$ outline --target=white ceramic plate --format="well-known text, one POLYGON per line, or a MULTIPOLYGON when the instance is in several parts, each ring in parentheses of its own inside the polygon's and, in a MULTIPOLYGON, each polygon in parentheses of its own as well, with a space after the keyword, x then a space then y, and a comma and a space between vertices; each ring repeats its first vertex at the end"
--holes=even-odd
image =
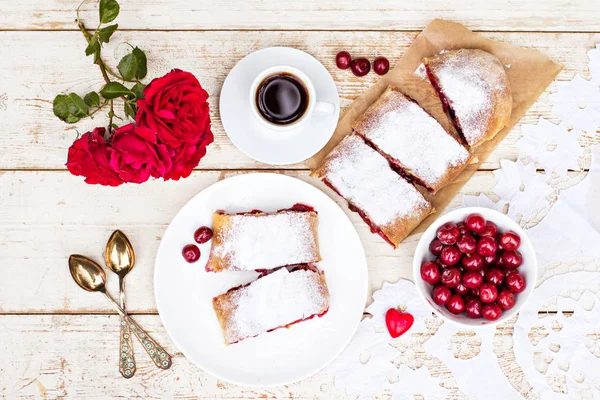
POLYGON ((436 314, 445 320, 462 326, 473 327, 485 326, 493 327, 513 317, 524 305, 531 296, 536 285, 537 273, 537 261, 534 249, 525 231, 514 221, 506 215, 491 209, 479 207, 467 207, 448 212, 437 219, 424 233, 418 243, 413 260, 413 278, 419 293, 423 299, 436 314), (469 214, 479 214, 487 220, 495 223, 501 233, 512 231, 518 234, 522 240, 518 250, 523 258, 523 263, 518 269, 525 279, 526 287, 524 291, 516 295, 516 302, 513 308, 505 312, 495 321, 489 321, 482 318, 473 320, 464 314, 455 315, 449 312, 445 307, 437 305, 431 298, 432 286, 422 280, 420 273, 421 264, 425 261, 433 260, 435 257, 429 251, 429 245, 436 236, 438 228, 446 222, 453 222, 457 223, 464 220, 469 214))
POLYGON ((320 62, 310 55, 297 49, 282 47, 273 47, 257 51, 243 58, 230 72, 223 85, 220 96, 220 117, 227 135, 237 148, 250 157, 263 163, 279 165, 296 163, 306 160, 322 149, 332 136, 339 118, 339 99, 336 85, 328 71, 320 62), (250 89, 255 78, 264 70, 279 65, 287 65, 301 70, 313 82, 317 100, 334 104, 335 112, 331 114, 313 112, 309 119, 299 127, 286 132, 274 131, 261 124, 253 114, 250 102, 250 89))
POLYGON ((205 189, 189 201, 174 218, 164 235, 158 251, 155 269, 155 295, 160 316, 171 338, 184 355, 204 370, 226 381, 247 386, 271 386, 287 384, 308 377, 323 368, 341 352, 353 335, 360 321, 366 302, 368 281, 366 260, 360 240, 351 222, 335 202, 322 192, 308 183, 283 175, 264 173, 253 173, 228 178, 205 189), (316 265, 324 271, 331 296, 329 312, 321 318, 316 318, 294 325, 288 329, 281 329, 229 346, 224 345, 223 336, 212 306, 212 298, 234 286, 255 280, 256 272, 231 272, 209 273, 204 270, 210 250, 210 242, 200 246, 202 257, 197 263, 188 264, 180 254, 185 244, 194 243, 193 233, 200 226, 210 226, 214 210, 222 209, 233 213, 259 209, 268 212, 291 206, 298 202, 313 206, 319 212, 319 238, 322 261, 316 265))

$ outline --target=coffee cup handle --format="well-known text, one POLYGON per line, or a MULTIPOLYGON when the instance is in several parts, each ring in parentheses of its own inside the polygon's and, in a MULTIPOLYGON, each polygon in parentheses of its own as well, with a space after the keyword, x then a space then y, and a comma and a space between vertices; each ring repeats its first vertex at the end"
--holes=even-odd
POLYGON ((328 114, 332 114, 335 112, 336 108, 334 104, 327 102, 321 101, 317 101, 315 105, 314 111, 320 113, 328 114))

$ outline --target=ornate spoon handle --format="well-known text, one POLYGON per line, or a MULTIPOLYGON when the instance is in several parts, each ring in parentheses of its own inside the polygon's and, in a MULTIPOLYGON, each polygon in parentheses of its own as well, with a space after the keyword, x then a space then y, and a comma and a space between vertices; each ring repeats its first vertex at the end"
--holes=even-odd
POLYGON ((157 367, 167 370, 172 366, 171 356, 161 347, 145 332, 128 316, 125 319, 130 329, 135 335, 141 343, 144 349, 153 361, 157 367))
POLYGON ((135 374, 136 370, 135 358, 133 351, 133 341, 131 335, 129 324, 121 317, 120 342, 120 353, 119 370, 122 376, 127 379, 131 378, 135 374))

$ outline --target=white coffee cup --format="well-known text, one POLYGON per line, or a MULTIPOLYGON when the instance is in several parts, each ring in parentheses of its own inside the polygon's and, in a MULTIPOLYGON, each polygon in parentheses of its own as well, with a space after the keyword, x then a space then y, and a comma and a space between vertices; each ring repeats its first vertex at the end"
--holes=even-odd
POLYGON ((327 114, 333 114, 335 111, 335 105, 330 103, 317 100, 314 86, 308 76, 298 69, 290 66, 281 65, 268 68, 257 75, 251 85, 249 96, 250 96, 250 103, 252 112, 259 122, 269 129, 279 131, 284 131, 298 128, 310 118, 313 112, 327 114), (276 74, 289 74, 296 77, 305 87, 308 93, 308 103, 305 111, 299 119, 287 124, 276 124, 266 119, 259 111, 256 99, 257 91, 262 82, 270 76, 276 74))

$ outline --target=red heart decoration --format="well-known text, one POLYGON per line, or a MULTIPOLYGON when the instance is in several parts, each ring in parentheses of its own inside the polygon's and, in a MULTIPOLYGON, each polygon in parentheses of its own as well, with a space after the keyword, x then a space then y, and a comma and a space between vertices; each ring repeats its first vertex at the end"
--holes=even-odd
POLYGON ((414 322, 414 317, 409 313, 403 313, 396 309, 392 308, 387 311, 386 316, 386 325, 389 332, 392 338, 397 338, 403 334, 411 328, 414 322))

